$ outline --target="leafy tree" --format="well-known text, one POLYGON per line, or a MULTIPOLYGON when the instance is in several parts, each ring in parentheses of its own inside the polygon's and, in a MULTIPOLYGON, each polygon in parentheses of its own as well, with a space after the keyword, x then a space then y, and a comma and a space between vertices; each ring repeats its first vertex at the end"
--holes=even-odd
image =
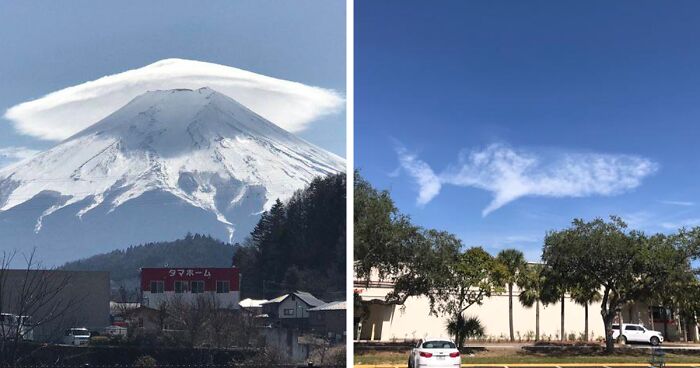
POLYGON ((504 249, 497 254, 496 260, 502 267, 503 272, 501 274, 499 278, 500 282, 508 287, 509 305, 509 323, 510 341, 514 341, 513 312, 513 287, 518 281, 518 279, 527 265, 524 255, 521 251, 514 249, 504 249))
POLYGON ((459 314, 451 317, 448 321, 446 327, 449 335, 455 337, 455 343, 460 350, 464 345, 465 340, 471 337, 483 336, 485 333, 485 329, 478 317, 467 317, 462 314, 459 314))
MULTIPOLYGON (((692 267, 689 260, 691 256, 688 250, 688 239, 684 230, 680 230, 677 234, 666 235, 662 234, 657 234, 648 238, 648 243, 651 253, 649 259, 651 272, 665 272, 667 276, 662 279, 650 281, 646 284, 650 287, 644 290, 644 295, 640 298, 661 303, 664 307, 681 312, 681 318, 683 313, 681 309, 683 305, 692 309, 692 303, 688 304, 688 299, 693 293, 688 291, 688 285, 692 285, 696 279, 692 272, 692 267)), ((664 324, 663 336, 668 337, 668 325, 664 324)))
POLYGON ((448 286, 448 280, 454 277, 460 258, 461 241, 451 234, 434 230, 425 230, 415 235, 411 241, 410 245, 404 245, 410 255, 408 261, 400 265, 400 269, 394 279, 394 290, 387 295, 387 301, 396 304, 403 304, 408 297, 423 295, 429 297, 431 314, 437 314, 437 308, 436 304, 438 299, 449 299, 441 293, 450 293, 441 289, 448 286))
POLYGON ((500 290, 495 279, 498 268, 498 264, 493 257, 480 247, 472 247, 461 253, 462 242, 450 233, 428 230, 423 233, 424 240, 414 248, 417 252, 414 262, 405 266, 405 272, 396 279, 394 289, 387 297, 388 302, 403 303, 410 296, 424 295, 429 299, 431 314, 449 316, 456 320, 472 305, 481 304, 485 298, 490 297, 493 292, 500 290))
POLYGON ((401 272, 402 265, 408 262, 414 255, 412 244, 420 240, 419 229, 411 224, 409 218, 399 212, 387 191, 379 191, 371 186, 359 173, 355 171, 354 182, 354 267, 357 278, 369 281, 373 269, 377 272, 380 279, 401 272))
POLYGON ((574 220, 571 227, 563 230, 550 232, 546 235, 542 258, 550 269, 569 285, 585 284, 602 290, 601 313, 606 333, 606 352, 613 352, 612 323, 616 311, 625 304, 642 298, 667 280, 676 276, 678 268, 686 262, 685 252, 667 237, 660 235, 649 238, 639 231, 627 231, 627 226, 619 217, 611 216, 609 223, 599 218, 589 222, 578 219, 574 220))
POLYGON ((536 315, 535 340, 540 340, 540 303, 542 302, 543 294, 543 289, 546 281, 544 277, 543 268, 541 264, 531 264, 526 267, 518 280, 518 286, 521 291, 519 296, 519 300, 522 305, 529 308, 534 305, 536 315))
POLYGON ((278 200, 269 211, 264 213, 247 240, 235 247, 234 264, 240 268, 243 275, 242 284, 247 297, 273 297, 283 293, 302 289, 313 293, 322 298, 337 300, 344 297, 346 255, 345 208, 346 174, 338 174, 322 178, 316 178, 303 190, 298 191, 285 203, 278 200))

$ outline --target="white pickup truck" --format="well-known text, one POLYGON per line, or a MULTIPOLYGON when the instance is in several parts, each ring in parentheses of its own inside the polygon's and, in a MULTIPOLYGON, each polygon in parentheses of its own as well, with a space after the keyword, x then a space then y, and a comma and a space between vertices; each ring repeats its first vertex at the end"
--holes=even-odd
POLYGON ((628 342, 644 342, 656 346, 663 342, 663 336, 661 332, 647 329, 644 326, 636 324, 622 324, 622 334, 620 334, 620 324, 613 324, 612 328, 613 330, 613 338, 624 344, 628 342))

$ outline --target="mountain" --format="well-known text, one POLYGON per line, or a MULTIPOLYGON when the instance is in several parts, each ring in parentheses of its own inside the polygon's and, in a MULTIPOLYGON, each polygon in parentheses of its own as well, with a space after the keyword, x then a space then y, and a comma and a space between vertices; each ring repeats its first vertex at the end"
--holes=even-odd
POLYGON ((296 290, 308 291, 323 299, 334 300, 343 299, 345 295, 346 265, 346 174, 336 174, 316 178, 305 188, 297 191, 284 203, 277 200, 270 210, 263 213, 251 234, 242 244, 231 245, 206 235, 188 234, 183 239, 147 243, 92 256, 66 263, 61 269, 88 271, 109 270, 113 295, 118 300, 123 297, 122 292, 126 292, 129 299, 138 294, 139 269, 143 267, 230 267, 234 264, 242 273, 241 297, 272 298, 296 290))
POLYGON ((174 239, 187 232, 208 234, 228 242, 240 241, 246 237, 264 211, 271 208, 276 199, 287 200, 296 190, 306 187, 315 177, 344 172, 344 160, 285 131, 232 99, 209 88, 194 90, 182 89, 147 92, 100 121, 37 156, 0 170, 0 244, 6 249, 16 249, 26 254, 36 247, 38 256, 46 263, 54 265, 133 244, 174 239))
POLYGON ((139 269, 145 267, 230 267, 232 263, 232 257, 234 253, 234 247, 211 237, 198 234, 187 234, 184 238, 166 242, 156 242, 143 244, 92 256, 76 261, 68 262, 60 268, 67 270, 84 271, 109 271, 113 291, 123 288, 129 291, 133 291, 139 287, 139 269))

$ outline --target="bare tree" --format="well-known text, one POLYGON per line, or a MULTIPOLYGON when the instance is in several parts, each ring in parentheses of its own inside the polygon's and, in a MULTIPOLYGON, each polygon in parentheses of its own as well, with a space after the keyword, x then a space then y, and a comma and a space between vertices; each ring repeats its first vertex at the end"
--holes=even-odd
POLYGON ((0 309, 3 313, 4 320, 0 325, 0 360, 3 364, 14 365, 22 358, 19 354, 20 347, 23 340, 30 339, 34 332, 40 328, 46 329, 54 322, 64 319, 79 304, 80 298, 70 296, 74 293, 64 293, 71 286, 70 273, 59 272, 54 268, 43 268, 41 262, 36 261, 34 249, 28 256, 24 256, 24 264, 27 266, 22 269, 9 269, 18 254, 14 251, 3 251, 0 260, 0 309))
POLYGON ((213 299, 201 295, 197 295, 191 300, 186 300, 181 297, 176 297, 171 299, 168 304, 169 315, 176 328, 183 330, 186 334, 189 346, 194 346, 201 342, 212 312, 215 309, 213 299))

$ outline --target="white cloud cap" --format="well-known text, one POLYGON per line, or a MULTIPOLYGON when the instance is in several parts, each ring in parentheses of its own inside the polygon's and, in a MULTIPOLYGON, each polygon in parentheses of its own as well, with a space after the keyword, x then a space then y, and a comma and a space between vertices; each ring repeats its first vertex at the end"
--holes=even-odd
POLYGON ((57 91, 35 100, 21 103, 8 109, 5 115, 20 133, 48 140, 63 140, 100 120, 146 91, 182 88, 194 89, 209 87, 236 100, 270 121, 291 132, 302 131, 314 120, 323 115, 343 111, 344 98, 335 91, 274 78, 219 64, 180 59, 165 59, 144 67, 108 76, 57 91))
POLYGON ((586 153, 563 153, 552 159, 531 152, 517 151, 505 145, 493 143, 482 150, 475 150, 461 155, 458 164, 450 167, 440 174, 435 174, 428 164, 422 161, 402 148, 397 149, 400 164, 419 185, 418 205, 426 204, 438 194, 442 185, 447 184, 465 187, 474 187, 491 192, 494 196, 491 202, 482 212, 483 216, 521 197, 528 196, 567 197, 581 197, 595 195, 614 195, 639 187, 643 178, 655 172, 658 168, 657 164, 645 158, 632 155, 586 153))

